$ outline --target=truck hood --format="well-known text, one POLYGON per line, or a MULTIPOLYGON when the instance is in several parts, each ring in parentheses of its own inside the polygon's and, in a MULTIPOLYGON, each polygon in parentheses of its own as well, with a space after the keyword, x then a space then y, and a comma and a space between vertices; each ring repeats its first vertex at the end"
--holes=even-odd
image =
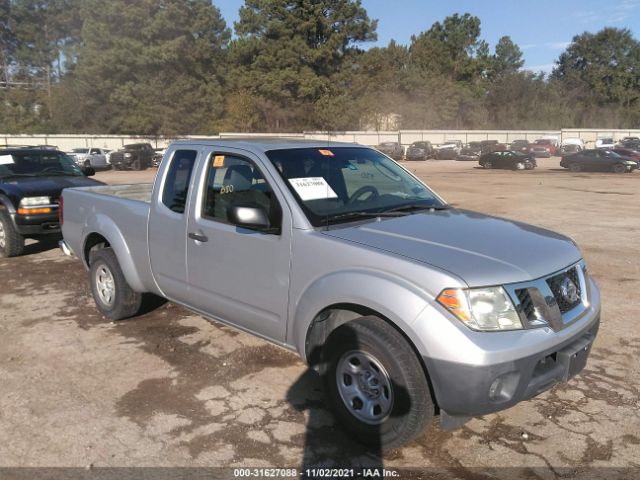
POLYGON ((464 280, 471 287, 514 283, 532 280, 548 275, 580 260, 582 254, 570 238, 545 229, 521 223, 464 210, 450 209, 441 211, 419 213, 402 217, 371 222, 357 226, 325 231, 325 235, 357 243, 405 257, 445 270, 464 280))
POLYGON ((83 176, 38 176, 36 177, 13 177, 9 178, 4 181, 0 180, 0 185, 13 193, 23 197, 30 196, 49 196, 53 198, 58 198, 63 188, 92 186, 103 185, 103 183, 83 176))

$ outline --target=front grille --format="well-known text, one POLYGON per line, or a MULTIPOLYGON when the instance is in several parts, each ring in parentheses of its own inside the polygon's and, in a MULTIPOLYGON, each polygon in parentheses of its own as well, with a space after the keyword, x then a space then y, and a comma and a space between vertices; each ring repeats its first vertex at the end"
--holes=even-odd
POLYGON ((110 162, 113 163, 123 163, 124 161, 124 153, 118 152, 112 152, 110 156, 110 162))
POLYGON ((547 323, 540 311, 536 307, 532 297, 528 288, 524 288, 520 289, 516 289, 515 293, 519 301, 519 309, 521 313, 526 319, 530 327, 534 327, 544 325, 548 324, 547 323))
POLYGON ((571 269, 547 279, 547 283, 551 290, 557 303, 561 313, 563 314, 576 307, 581 303, 581 288, 578 274, 577 267, 572 267, 571 269), (567 279, 569 279, 576 289, 576 298, 573 302, 563 291, 563 283, 567 279))

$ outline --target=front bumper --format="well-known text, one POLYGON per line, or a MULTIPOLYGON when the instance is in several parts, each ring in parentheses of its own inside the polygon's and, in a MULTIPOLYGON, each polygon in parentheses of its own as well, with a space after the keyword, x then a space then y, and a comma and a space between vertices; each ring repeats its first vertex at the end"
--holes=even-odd
POLYGON ((40 235, 59 234, 61 230, 60 227, 57 209, 53 212, 55 213, 40 215, 20 215, 16 214, 14 217, 14 221, 16 229, 20 234, 25 236, 40 235))
POLYGON ((430 363, 437 400, 440 407, 449 417, 469 417, 482 415, 506 409, 521 401, 529 399, 549 389, 557 383, 569 380, 584 368, 599 326, 600 315, 599 311, 595 320, 569 339, 549 349, 508 362, 479 366, 424 358, 426 363, 430 363))

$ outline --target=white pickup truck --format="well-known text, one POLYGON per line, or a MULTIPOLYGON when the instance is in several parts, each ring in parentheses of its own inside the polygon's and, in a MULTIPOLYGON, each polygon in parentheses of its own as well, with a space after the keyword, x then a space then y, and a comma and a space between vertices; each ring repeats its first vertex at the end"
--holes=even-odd
POLYGON ((75 148, 69 154, 76 162, 80 167, 88 167, 90 166, 97 170, 110 168, 107 158, 107 151, 104 149, 92 147, 93 148, 75 148))
POLYGON ((473 416, 498 411, 530 398, 579 373, 584 367, 599 326, 601 296, 574 241, 562 235, 530 225, 451 207, 410 172, 380 152, 360 145, 272 139, 180 141, 169 146, 153 185, 111 186, 65 189, 60 204, 64 252, 78 256, 86 266, 97 308, 112 321, 136 315, 146 291, 159 295, 210 318, 257 335, 297 353, 324 377, 329 401, 342 424, 361 441, 389 447, 402 445, 420 433, 438 413, 443 429, 460 425, 473 416))

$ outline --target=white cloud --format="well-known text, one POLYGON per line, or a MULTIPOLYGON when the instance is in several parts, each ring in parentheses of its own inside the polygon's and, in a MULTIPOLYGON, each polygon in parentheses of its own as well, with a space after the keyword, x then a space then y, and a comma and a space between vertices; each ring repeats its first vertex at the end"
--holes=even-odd
POLYGON ((589 24, 604 20, 607 23, 620 23, 626 20, 635 13, 633 12, 640 8, 640 0, 619 0, 617 3, 613 2, 601 10, 597 11, 591 10, 586 10, 577 12, 573 15, 582 23, 589 24))
POLYGON ((562 41, 560 42, 550 42, 545 45, 549 47, 550 48, 556 50, 563 50, 567 48, 570 44, 572 42, 566 41, 562 41))
POLYGON ((555 67, 557 65, 554 63, 548 63, 550 64, 545 64, 529 66, 525 66, 524 65, 523 70, 530 71, 535 73, 539 73, 542 72, 546 75, 549 75, 555 67))

